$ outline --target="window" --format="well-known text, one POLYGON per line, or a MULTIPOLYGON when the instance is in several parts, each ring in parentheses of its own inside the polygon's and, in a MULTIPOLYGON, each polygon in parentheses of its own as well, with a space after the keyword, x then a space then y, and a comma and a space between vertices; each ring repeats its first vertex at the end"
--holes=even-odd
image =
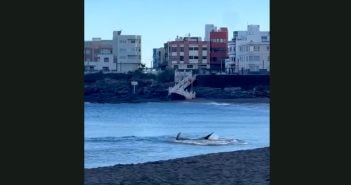
POLYGON ((193 59, 193 56, 189 56, 189 59, 193 59))
POLYGON ((263 42, 267 42, 268 40, 267 36, 263 36, 261 37, 262 41, 263 42))
POLYGON ((128 55, 128 59, 137 59, 137 55, 128 55))
POLYGON ((249 56, 249 60, 247 61, 260 61, 260 57, 258 56, 249 56))
POLYGON ((260 47, 258 46, 254 46, 254 51, 256 52, 260 51, 260 47))
POLYGON ((126 48, 120 48, 119 51, 122 52, 126 52, 126 48))
POLYGON ((184 47, 180 47, 180 52, 184 52, 184 47))
POLYGON ((202 50, 205 51, 207 50, 207 47, 202 47, 202 50))
POLYGON ((109 67, 103 67, 103 71, 109 71, 109 67))
POLYGON ((184 61, 184 56, 180 56, 180 61, 184 61))
POLYGON ((198 49, 198 47, 194 47, 194 50, 197 51, 198 49))
POLYGON ((198 56, 194 56, 194 59, 198 59, 198 56))
POLYGON ((104 62, 109 62, 109 58, 108 57, 104 57, 104 62))
POLYGON ((137 41, 134 39, 128 39, 129 43, 135 43, 137 41))
POLYGON ((202 59, 207 59, 207 56, 202 56, 202 59))
POLYGON ((226 52, 226 48, 214 48, 210 50, 213 52, 226 52))
POLYGON ((269 52, 270 46, 267 46, 266 50, 267 48, 267 52, 268 50, 269 52))
POLYGON ((111 54, 111 50, 107 48, 102 48, 100 52, 102 54, 111 54))
POLYGON ((252 52, 254 51, 254 46, 250 46, 249 51, 252 52))
POLYGON ((193 65, 187 65, 187 68, 193 68, 193 65))
POLYGON ((91 52, 91 50, 90 49, 86 49, 85 52, 85 54, 90 54, 91 52))
POLYGON ((195 49, 193 47, 189 47, 189 51, 191 51, 195 49))
POLYGON ((174 69, 178 69, 179 66, 178 65, 174 65, 174 69))
POLYGON ((177 52, 177 47, 172 47, 171 50, 173 52, 177 52))

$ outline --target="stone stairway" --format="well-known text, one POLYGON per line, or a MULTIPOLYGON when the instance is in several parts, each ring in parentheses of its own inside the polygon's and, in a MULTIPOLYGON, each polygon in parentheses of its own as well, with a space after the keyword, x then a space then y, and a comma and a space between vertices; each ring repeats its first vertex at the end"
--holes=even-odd
POLYGON ((196 79, 196 75, 188 75, 174 85, 173 87, 169 87, 168 94, 168 95, 172 95, 170 94, 175 93, 179 95, 184 96, 186 100, 194 99, 196 97, 196 93, 195 92, 191 90, 191 91, 186 90, 187 87, 193 83, 196 79))

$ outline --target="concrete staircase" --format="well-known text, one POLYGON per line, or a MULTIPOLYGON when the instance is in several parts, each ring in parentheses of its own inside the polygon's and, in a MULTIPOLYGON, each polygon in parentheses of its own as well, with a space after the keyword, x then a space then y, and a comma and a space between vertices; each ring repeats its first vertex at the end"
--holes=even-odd
POLYGON ((191 90, 191 91, 186 90, 187 87, 193 83, 196 79, 196 75, 190 75, 192 74, 185 76, 183 79, 177 82, 176 83, 173 87, 169 87, 168 94, 168 95, 172 95, 170 94, 175 93, 179 95, 183 96, 188 100, 193 99, 196 97, 196 93, 195 92, 191 90))

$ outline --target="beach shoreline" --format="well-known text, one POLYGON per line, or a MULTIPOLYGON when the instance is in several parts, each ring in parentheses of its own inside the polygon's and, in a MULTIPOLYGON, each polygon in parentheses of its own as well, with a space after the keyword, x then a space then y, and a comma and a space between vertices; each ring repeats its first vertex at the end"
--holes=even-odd
POLYGON ((84 185, 90 185, 104 184, 145 185, 165 184, 172 185, 190 185, 213 184, 222 184, 220 185, 233 184, 268 185, 270 182, 270 147, 253 149, 206 154, 188 157, 144 163, 123 165, 119 164, 114 166, 85 169, 84 185))
POLYGON ((161 102, 159 103, 166 102, 209 102, 228 103, 270 103, 270 98, 264 97, 258 97, 256 98, 240 98, 230 99, 210 98, 197 98, 190 100, 172 100, 152 99, 146 99, 133 101, 129 101, 111 102, 92 102, 86 101, 83 103, 106 103, 110 104, 129 103, 142 103, 161 102))

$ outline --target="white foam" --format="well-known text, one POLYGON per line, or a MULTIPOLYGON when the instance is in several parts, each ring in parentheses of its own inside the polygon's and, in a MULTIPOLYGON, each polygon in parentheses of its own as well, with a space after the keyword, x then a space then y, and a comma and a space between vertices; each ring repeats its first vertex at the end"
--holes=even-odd
POLYGON ((213 102, 209 102, 211 103, 206 103, 204 104, 211 105, 223 106, 227 106, 232 104, 227 103, 223 103, 213 102))
POLYGON ((237 144, 239 143, 238 140, 234 139, 218 139, 214 140, 176 140, 173 142, 185 144, 198 145, 222 145, 237 144))

